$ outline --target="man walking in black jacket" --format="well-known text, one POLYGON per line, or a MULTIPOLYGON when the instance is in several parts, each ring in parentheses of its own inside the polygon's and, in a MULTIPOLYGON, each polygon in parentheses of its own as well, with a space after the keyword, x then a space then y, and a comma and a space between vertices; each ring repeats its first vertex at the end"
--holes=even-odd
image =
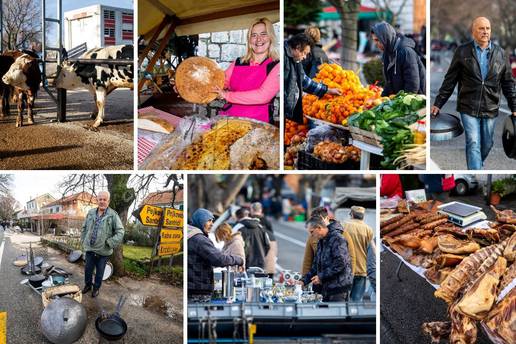
POLYGON ((466 138, 466 157, 468 169, 482 170, 485 161, 493 145, 493 138, 496 120, 499 110, 502 91, 506 99, 513 116, 516 116, 516 92, 511 68, 502 48, 490 40, 491 32, 490 20, 483 17, 478 17, 473 22, 471 27, 473 40, 458 47, 455 52, 448 70, 431 110, 432 115, 436 116, 452 94, 456 85, 458 84, 457 112, 460 112, 466 138))
POLYGON ((353 282, 353 275, 346 240, 340 231, 327 227, 323 220, 318 217, 313 217, 307 221, 306 226, 311 235, 319 239, 315 258, 313 262, 311 270, 305 275, 300 283, 306 285, 310 282, 319 287, 323 296, 323 301, 328 302, 346 301, 353 282))

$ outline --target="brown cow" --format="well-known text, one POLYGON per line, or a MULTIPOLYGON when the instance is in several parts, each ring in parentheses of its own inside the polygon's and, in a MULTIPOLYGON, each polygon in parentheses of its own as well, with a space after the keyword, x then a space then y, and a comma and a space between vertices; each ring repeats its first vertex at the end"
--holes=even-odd
MULTIPOLYGON (((27 105, 28 120, 28 124, 34 124, 33 111, 34 103, 41 80, 41 74, 37 58, 23 52, 21 55, 17 57, 9 69, 2 78, 2 81, 6 84, 14 87, 14 95, 17 100, 18 116, 16 122, 16 127, 21 127, 23 124, 23 112, 25 104, 27 105)), ((15 56, 18 54, 12 54, 15 56)))

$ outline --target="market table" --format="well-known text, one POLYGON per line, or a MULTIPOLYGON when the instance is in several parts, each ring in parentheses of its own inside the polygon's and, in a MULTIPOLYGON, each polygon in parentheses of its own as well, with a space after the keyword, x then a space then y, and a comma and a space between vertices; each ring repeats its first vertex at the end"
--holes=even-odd
POLYGON ((376 324, 376 302, 334 302, 326 303, 322 302, 310 303, 212 303, 188 303, 188 332, 189 340, 199 337, 204 338, 203 331, 211 326, 216 333, 218 338, 232 336, 234 332, 246 325, 256 325, 257 336, 296 336, 300 337, 327 334, 375 334, 376 324))
POLYGON ((383 156, 383 149, 380 147, 375 146, 361 141, 355 140, 352 139, 352 145, 360 149, 361 149, 360 168, 360 170, 369 170, 370 168, 370 163, 371 155, 369 154, 374 154, 376 155, 383 156))

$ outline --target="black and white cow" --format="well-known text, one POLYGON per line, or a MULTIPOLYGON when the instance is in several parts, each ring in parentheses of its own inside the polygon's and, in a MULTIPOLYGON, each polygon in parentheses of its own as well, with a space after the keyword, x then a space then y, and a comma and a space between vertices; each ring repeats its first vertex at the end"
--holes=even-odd
MULTIPOLYGON (((107 95, 117 88, 128 88, 133 89, 134 69, 133 65, 93 64, 66 61, 61 64, 61 69, 56 78, 55 85, 58 88, 69 89, 84 88, 88 89, 94 98, 95 106, 92 116, 96 120, 92 126, 94 128, 98 127, 103 121, 105 113, 105 104, 107 95)), ((79 59, 112 59, 133 61, 133 45, 119 45, 92 49, 83 54, 79 59)))

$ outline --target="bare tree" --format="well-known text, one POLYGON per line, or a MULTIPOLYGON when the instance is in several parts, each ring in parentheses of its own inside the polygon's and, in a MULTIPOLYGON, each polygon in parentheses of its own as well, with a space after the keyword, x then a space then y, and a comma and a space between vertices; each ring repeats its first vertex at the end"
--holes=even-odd
MULTIPOLYGON (((131 205, 134 202, 144 198, 149 193, 149 189, 153 181, 159 181, 160 177, 153 174, 142 175, 116 174, 75 174, 73 175, 68 175, 59 186, 64 196, 68 194, 85 191, 95 195, 103 189, 107 189, 110 193, 110 207, 118 213, 123 223, 126 224, 128 217, 128 211, 131 205)), ((121 245, 114 250, 112 261, 116 275, 121 276, 125 274, 123 262, 123 246, 121 245)), ((176 179, 178 184, 182 184, 182 179, 177 175, 173 178, 167 175, 165 177, 166 181, 176 179)), ((181 187, 176 184, 177 189, 181 187)))
POLYGON ((33 0, 3 0, 3 39, 4 49, 12 50, 24 48, 28 48, 32 42, 40 42, 41 38, 41 13, 39 1, 33 0))
POLYGON ((9 219, 13 219, 17 208, 19 207, 19 204, 13 196, 9 194, 5 195, 1 195, 0 198, 0 219, 4 220, 9 219))
POLYGON ((376 13, 377 17, 381 20, 388 22, 393 26, 398 23, 398 18, 403 10, 408 0, 402 0, 400 4, 399 0, 395 2, 391 0, 370 0, 375 6, 376 8, 382 10, 376 13), (395 6, 393 6, 393 3, 398 4, 395 6), (391 16, 388 15, 391 14, 391 16))
POLYGON ((218 214, 222 213, 235 199, 240 190, 248 179, 248 175, 190 175, 188 178, 188 208, 191 213, 198 208, 205 208, 218 214))
POLYGON ((5 196, 9 194, 12 186, 13 176, 12 174, 0 174, 0 196, 5 196))
POLYGON ((341 64, 343 68, 355 71, 358 71, 357 54, 357 35, 358 15, 360 10, 361 0, 328 0, 328 2, 334 6, 341 18, 341 41, 342 45, 341 58, 341 64))

